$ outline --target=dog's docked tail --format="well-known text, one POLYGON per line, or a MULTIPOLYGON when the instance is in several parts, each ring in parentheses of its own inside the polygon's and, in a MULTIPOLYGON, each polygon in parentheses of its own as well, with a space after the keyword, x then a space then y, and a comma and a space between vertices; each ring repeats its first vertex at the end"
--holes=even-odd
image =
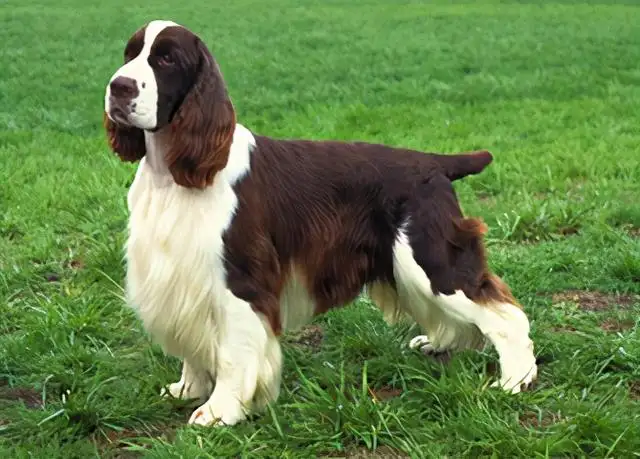
POLYGON ((477 151, 475 152, 462 153, 453 155, 442 155, 438 156, 438 162, 441 166, 444 174, 451 181, 457 180, 473 174, 477 174, 483 171, 485 167, 491 163, 493 158, 489 151, 477 151))

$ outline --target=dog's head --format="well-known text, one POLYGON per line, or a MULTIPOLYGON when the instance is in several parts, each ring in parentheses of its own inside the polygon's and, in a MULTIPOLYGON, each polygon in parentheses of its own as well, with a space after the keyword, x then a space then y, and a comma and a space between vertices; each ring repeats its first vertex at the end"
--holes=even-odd
POLYGON ((226 165, 235 126, 235 114, 223 78, 216 62, 201 39, 184 27, 169 21, 152 21, 133 34, 124 49, 124 63, 111 78, 106 88, 105 101, 105 126, 112 149, 125 161, 137 161, 146 154, 145 132, 160 133, 167 138, 166 163, 176 182, 184 186, 203 187, 211 182, 215 173, 226 165))

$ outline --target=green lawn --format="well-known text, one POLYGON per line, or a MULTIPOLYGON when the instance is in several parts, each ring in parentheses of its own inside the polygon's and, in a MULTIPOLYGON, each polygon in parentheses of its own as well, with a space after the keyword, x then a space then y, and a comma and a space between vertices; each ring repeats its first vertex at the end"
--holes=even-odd
POLYGON ((0 457, 86 458, 91 457, 284 457, 404 455, 414 457, 639 457, 640 451, 640 6, 610 2, 502 2, 470 3, 368 0, 311 2, 299 0, 208 2, 186 0, 134 7, 126 0, 40 2, 9 0, 0 5, 0 457), (185 426, 192 408, 157 396, 162 384, 178 380, 180 364, 152 344, 122 298, 125 197, 136 167, 123 164, 108 150, 101 125, 104 86, 121 61, 125 41, 140 25, 154 18, 174 19, 200 34, 218 58, 241 122, 256 132, 279 137, 366 140, 425 150, 449 152, 485 148, 494 152, 494 163, 482 174, 455 183, 465 213, 483 217, 489 225, 490 264, 510 284, 530 315, 540 368, 535 390, 514 397, 487 388, 495 371, 496 352, 456 354, 448 363, 406 349, 406 342, 419 331, 408 326, 386 327, 378 311, 365 301, 321 318, 301 334, 287 337, 284 347, 286 365, 282 396, 269 412, 233 428, 198 429, 185 426))

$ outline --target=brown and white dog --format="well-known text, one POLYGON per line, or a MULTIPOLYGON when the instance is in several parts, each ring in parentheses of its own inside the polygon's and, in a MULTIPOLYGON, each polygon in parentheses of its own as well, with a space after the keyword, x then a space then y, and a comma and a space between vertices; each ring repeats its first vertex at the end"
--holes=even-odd
POLYGON ((125 47, 125 64, 113 75, 106 89, 104 118, 110 146, 125 161, 141 161, 128 195, 129 233, 126 248, 128 302, 135 308, 149 333, 167 352, 184 359, 181 381, 170 385, 167 392, 174 397, 203 399, 204 404, 194 411, 189 422, 202 425, 233 424, 278 398, 282 361, 278 334, 307 323, 316 315, 353 301, 365 288, 390 323, 402 315, 412 317, 426 332, 411 344, 433 352, 494 345, 500 357, 501 378, 494 383, 515 394, 534 380, 537 370, 527 317, 504 283, 488 269, 483 245, 484 223, 462 216, 451 181, 482 171, 493 159, 488 152, 453 155, 436 155, 366 143, 277 140, 254 134, 238 123, 219 68, 204 43, 187 29, 169 21, 153 21, 136 32, 125 47))

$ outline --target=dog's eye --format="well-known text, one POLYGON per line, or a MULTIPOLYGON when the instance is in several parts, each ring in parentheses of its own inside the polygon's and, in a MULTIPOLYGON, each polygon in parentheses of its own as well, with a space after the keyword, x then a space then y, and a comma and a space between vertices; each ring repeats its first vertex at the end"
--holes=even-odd
POLYGON ((172 66, 175 62, 172 56, 168 53, 163 53, 158 56, 157 60, 160 66, 172 66))

